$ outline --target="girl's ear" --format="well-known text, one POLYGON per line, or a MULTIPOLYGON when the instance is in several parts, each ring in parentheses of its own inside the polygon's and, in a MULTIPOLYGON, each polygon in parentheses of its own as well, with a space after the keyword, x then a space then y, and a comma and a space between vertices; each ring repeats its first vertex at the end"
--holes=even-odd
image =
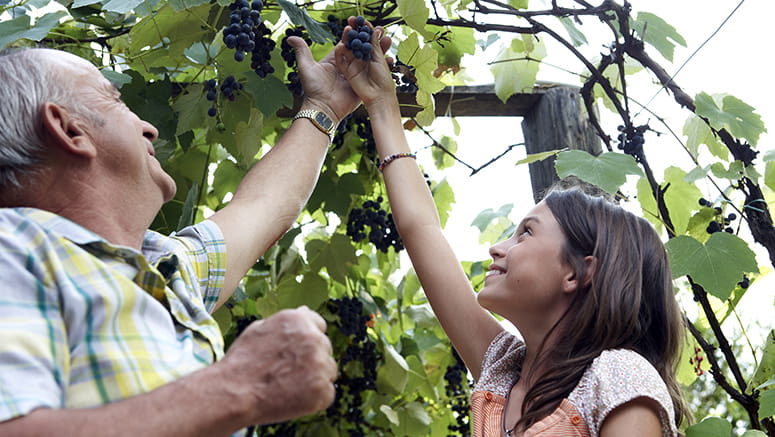
POLYGON ((85 127, 85 123, 82 118, 73 116, 69 111, 61 106, 47 101, 41 108, 41 116, 43 127, 44 135, 54 146, 58 147, 64 151, 85 157, 92 157, 96 156, 96 149, 86 132, 85 127))
POLYGON ((564 278, 563 285, 563 291, 566 293, 574 293, 578 288, 579 284, 582 284, 587 287, 591 282, 594 275, 598 267, 598 259, 592 256, 587 256, 583 259, 585 266, 584 278, 578 278, 574 269, 570 265, 568 275, 564 278))

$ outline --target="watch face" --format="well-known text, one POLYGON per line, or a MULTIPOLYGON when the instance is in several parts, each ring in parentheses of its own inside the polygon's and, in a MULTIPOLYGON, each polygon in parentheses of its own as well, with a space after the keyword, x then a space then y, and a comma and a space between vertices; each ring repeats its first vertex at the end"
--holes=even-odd
POLYGON ((315 116, 315 121, 322 127, 326 130, 330 130, 333 126, 333 124, 332 120, 323 113, 322 112, 318 112, 315 116))

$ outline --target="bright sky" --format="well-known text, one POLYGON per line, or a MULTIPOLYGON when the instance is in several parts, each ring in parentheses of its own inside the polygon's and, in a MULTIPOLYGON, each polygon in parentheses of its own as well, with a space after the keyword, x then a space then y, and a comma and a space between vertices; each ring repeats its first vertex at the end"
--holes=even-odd
MULTIPOLYGON (((775 13, 775 2, 768 0, 745 0, 719 32, 695 55, 674 79, 691 97, 699 92, 732 94, 755 108, 771 131, 775 128, 775 112, 772 107, 774 93, 771 81, 773 75, 770 45, 772 39, 771 20, 775 13)), ((479 174, 469 178, 470 171, 461 165, 440 172, 429 172, 434 179, 449 178, 454 189, 457 201, 447 227, 447 234, 461 260, 488 260, 488 246, 478 244, 478 231, 470 225, 479 212, 488 208, 496 209, 505 204, 515 203, 510 219, 517 222, 533 205, 527 164, 515 167, 514 163, 525 156, 524 148, 515 148, 512 152, 479 174)), ((715 0, 635 0, 633 6, 655 14, 674 26, 686 41, 687 47, 676 47, 673 68, 653 49, 647 48, 650 54, 671 73, 675 72, 716 30, 740 2, 715 0)), ((458 157, 476 168, 501 153, 507 145, 522 142, 521 118, 468 118, 457 118, 463 128, 458 137, 458 157)), ((676 143, 668 136, 657 138, 652 135, 646 137, 647 155, 658 176, 668 165, 679 165, 687 171, 691 169, 684 157, 675 155, 676 143)), ((678 109, 671 96, 661 93, 648 107, 664 118, 678 134, 690 112, 678 109)), ((492 83, 492 77, 486 64, 498 51, 488 51, 478 67, 468 67, 468 74, 476 79, 476 84, 492 83)), ((773 288, 760 285, 750 289, 744 301, 759 302, 769 309, 775 295, 773 288)), ((563 53, 561 48, 550 46, 545 61, 578 71, 582 69, 563 53)), ((539 79, 579 85, 577 78, 547 66, 539 71, 539 79)), ((656 94, 653 86, 640 88, 629 86, 639 102, 647 102, 656 94)), ((434 125, 434 137, 439 139, 443 133, 453 136, 450 122, 440 118, 434 125)), ((763 152, 772 149, 771 134, 760 137, 757 149, 763 152)), ((645 113, 636 123, 649 122, 654 129, 667 132, 658 122, 645 113)), ((410 136, 414 150, 421 149, 430 142, 421 136, 410 136)), ((420 162, 426 162, 425 169, 433 168, 427 148, 418 155, 420 162)), ((717 195, 709 186, 700 188, 711 198, 717 195)), ((606 128, 613 133, 618 121, 613 119, 606 128)), ((766 258, 760 257, 760 264, 768 265, 766 258)), ((599 52, 604 52, 601 39, 599 52)))

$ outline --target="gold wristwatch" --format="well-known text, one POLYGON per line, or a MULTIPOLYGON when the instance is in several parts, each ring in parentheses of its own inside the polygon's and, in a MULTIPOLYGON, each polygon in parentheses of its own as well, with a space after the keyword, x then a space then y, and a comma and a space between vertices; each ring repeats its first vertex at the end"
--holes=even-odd
POLYGON ((337 126, 328 115, 320 111, 311 109, 302 109, 293 117, 293 121, 300 118, 308 118, 316 128, 329 136, 329 144, 333 143, 333 140, 337 126))

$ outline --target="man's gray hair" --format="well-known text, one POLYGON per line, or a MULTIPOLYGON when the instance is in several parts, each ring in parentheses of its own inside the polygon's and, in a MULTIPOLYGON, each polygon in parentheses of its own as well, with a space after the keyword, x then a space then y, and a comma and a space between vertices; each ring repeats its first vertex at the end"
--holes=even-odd
POLYGON ((79 105, 71 87, 64 83, 66 79, 41 53, 39 49, 23 48, 21 49, 5 49, 0 54, 0 190, 20 187, 20 176, 31 173, 39 165, 45 162, 47 153, 44 143, 41 111, 42 105, 48 102, 57 104, 88 117, 91 111, 79 105))

